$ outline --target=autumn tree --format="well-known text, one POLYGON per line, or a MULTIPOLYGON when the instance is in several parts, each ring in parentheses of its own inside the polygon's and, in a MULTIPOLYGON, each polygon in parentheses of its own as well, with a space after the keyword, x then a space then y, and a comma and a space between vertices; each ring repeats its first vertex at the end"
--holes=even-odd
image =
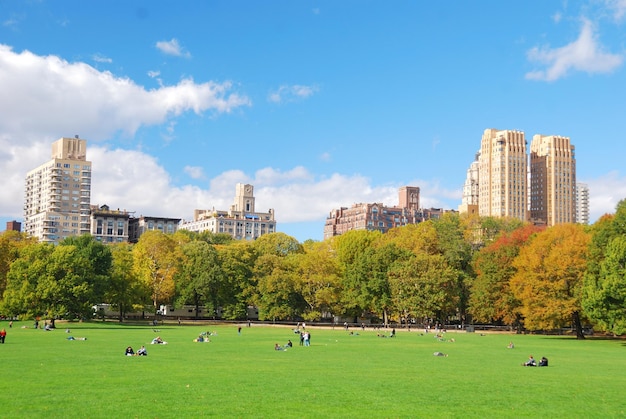
POLYGON ((31 244, 36 243, 36 239, 28 236, 24 233, 8 230, 0 233, 0 297, 1 297, 6 287, 7 275, 12 262, 18 258, 20 249, 31 244))
POLYGON ((124 317, 128 312, 132 312, 134 308, 139 307, 143 308, 147 300, 149 301, 149 291, 144 282, 140 281, 134 268, 133 249, 132 245, 125 243, 109 244, 112 256, 112 261, 109 279, 109 285, 104 298, 103 302, 110 303, 113 309, 116 309, 119 313, 118 321, 122 322, 124 317))
POLYGON ((513 265, 516 271, 510 282, 514 296, 521 302, 520 310, 524 318, 524 325, 531 330, 560 328, 569 323, 573 325, 577 338, 583 339, 581 316, 581 303, 582 281, 586 268, 586 261, 590 236, 580 224, 559 224, 535 235, 521 250, 513 265))
POLYGON ((134 245, 133 252, 134 261, 133 267, 138 277, 147 287, 150 291, 151 299, 155 313, 158 311, 160 304, 169 303, 175 292, 175 285, 174 278, 180 266, 180 249, 172 236, 156 230, 152 230, 144 233, 140 236, 138 243, 134 245))
POLYGON ((520 301, 514 296, 510 286, 510 280, 516 271, 513 264, 521 249, 528 241, 532 234, 539 232, 540 228, 528 224, 511 232, 505 232, 493 243, 483 248, 474 255, 473 265, 475 276, 470 285, 469 310, 474 320, 481 322, 499 322, 519 328, 521 327, 520 301))

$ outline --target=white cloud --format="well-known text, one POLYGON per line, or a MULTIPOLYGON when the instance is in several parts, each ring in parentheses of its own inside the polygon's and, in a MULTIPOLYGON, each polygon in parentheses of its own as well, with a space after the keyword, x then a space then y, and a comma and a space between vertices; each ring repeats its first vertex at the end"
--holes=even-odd
POLYGON ((187 174, 192 178, 195 179, 202 179, 204 176, 204 171, 202 167, 196 166, 185 166, 183 170, 187 174))
POLYGON ((196 83, 191 79, 183 79, 177 84, 148 90, 129 79, 118 77, 109 72, 102 72, 84 63, 70 63, 56 56, 39 56, 27 51, 16 53, 8 46, 0 44, 0 110, 0 136, 24 142, 32 138, 53 140, 58 138, 60 133, 67 135, 89 133, 89 140, 102 140, 120 131, 131 136, 142 126, 161 124, 174 117, 190 111, 200 114, 206 111, 227 113, 237 108, 252 104, 247 97, 233 92, 231 82, 220 83, 212 82, 196 83), (73 132, 67 134, 67 127, 72 127, 73 132))
POLYGON ((188 58, 190 58, 191 54, 183 49, 180 45, 177 39, 174 38, 169 41, 158 41, 156 44, 157 49, 158 49, 165 54, 170 55, 188 58))
POLYGON ((605 0, 607 7, 613 12, 613 16, 615 20, 620 21, 626 16, 626 0, 605 0))
POLYGON ((93 60, 99 63, 112 63, 113 61, 112 59, 105 56, 101 54, 94 54, 92 57, 93 60))
POLYGON ((594 222, 603 215, 608 213, 613 214, 619 201, 626 199, 626 176, 622 175, 616 171, 612 171, 598 178, 583 180, 580 181, 589 185, 590 203, 590 222, 594 222))
POLYGON ((293 85, 282 85, 276 90, 272 92, 268 95, 268 101, 275 103, 292 102, 298 100, 306 99, 314 94, 320 90, 317 86, 293 85))
POLYGON ((558 48, 540 47, 535 47, 528 51, 527 55, 529 60, 543 65, 545 69, 528 72, 525 77, 532 80, 553 81, 563 77, 572 71, 582 71, 590 74, 599 73, 609 73, 621 65, 623 61, 622 55, 605 52, 597 40, 592 23, 585 18, 578 38, 570 44, 558 48))

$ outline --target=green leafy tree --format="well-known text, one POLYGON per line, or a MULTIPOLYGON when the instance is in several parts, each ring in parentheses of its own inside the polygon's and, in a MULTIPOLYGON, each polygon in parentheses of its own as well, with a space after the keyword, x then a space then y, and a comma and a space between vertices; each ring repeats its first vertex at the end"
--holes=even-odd
POLYGON ((47 271, 48 259, 55 249, 53 245, 45 243, 34 243, 20 248, 18 258, 13 261, 7 274, 7 283, 0 308, 4 314, 15 316, 21 315, 27 317, 34 317, 39 316, 45 313, 45 306, 38 291, 39 280, 47 275, 47 271))
POLYGON ((598 323, 603 330, 619 335, 626 333, 626 236, 617 236, 610 241, 606 248, 604 259, 600 262, 597 280, 592 284, 587 282, 583 301, 583 306, 587 315, 598 323))
POLYGON ((221 296, 224 292, 225 286, 225 278, 222 269, 217 250, 211 245, 204 241, 192 241, 182 246, 183 261, 182 266, 179 272, 177 284, 180 305, 191 303, 195 306, 195 313, 197 318, 200 306, 206 306, 211 312, 215 313, 221 306, 222 301, 221 296))
POLYGON ((456 280, 458 275, 454 268, 450 267, 444 257, 440 255, 432 255, 424 252, 420 253, 398 263, 393 266, 389 273, 389 280, 393 305, 403 318, 408 320, 412 318, 422 320, 440 318, 445 318, 448 313, 453 312, 457 305, 458 293, 456 280))
POLYGON ((253 270, 256 256, 250 243, 246 242, 236 241, 224 246, 221 245, 216 247, 218 252, 220 262, 226 282, 225 288, 227 292, 224 304, 222 310, 222 316, 227 319, 248 319, 248 306, 254 305, 254 298, 256 294, 256 280, 253 274, 253 270))
POLYGON ((584 339, 581 318, 581 304, 582 282, 586 267, 590 237, 583 226, 575 224, 561 224, 549 228, 535 235, 521 250, 513 264, 516 272, 511 279, 511 288, 515 296, 521 303, 521 312, 524 317, 524 325, 531 330, 560 328, 569 323, 573 325, 578 339, 584 339))
POLYGON ((317 242, 309 241, 304 244, 305 253, 293 255, 296 271, 296 288, 307 304, 307 309, 303 315, 304 319, 309 321, 320 320, 325 313, 332 313, 340 295, 340 269, 339 264, 332 251, 329 242, 317 242))
POLYGON ((261 320, 292 320, 302 314, 306 306, 305 302, 297 288, 296 270, 294 265, 295 259, 289 256, 279 256, 275 254, 267 253, 259 257, 256 261, 254 274, 257 279, 256 293, 254 302, 259 309, 259 316, 261 320))
POLYGON ((624 306, 618 305, 621 298, 619 291, 619 258, 620 244, 614 240, 626 236, 626 200, 622 200, 617 205, 615 214, 607 214, 601 217, 591 228, 592 239, 589 248, 589 254, 587 270, 585 274, 582 301, 585 312, 592 321, 596 322, 598 326, 612 333, 616 333, 621 330, 620 319, 624 312, 624 306), (611 260, 607 261, 609 255, 611 260))

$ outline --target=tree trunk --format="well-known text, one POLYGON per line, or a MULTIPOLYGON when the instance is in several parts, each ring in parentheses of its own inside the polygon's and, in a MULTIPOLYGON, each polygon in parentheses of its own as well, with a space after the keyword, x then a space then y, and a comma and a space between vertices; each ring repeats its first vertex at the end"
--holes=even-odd
POLYGON ((576 335, 577 339, 585 339, 585 337, 583 333, 582 326, 580 318, 579 313, 578 311, 574 311, 572 314, 573 323, 576 331, 576 335))

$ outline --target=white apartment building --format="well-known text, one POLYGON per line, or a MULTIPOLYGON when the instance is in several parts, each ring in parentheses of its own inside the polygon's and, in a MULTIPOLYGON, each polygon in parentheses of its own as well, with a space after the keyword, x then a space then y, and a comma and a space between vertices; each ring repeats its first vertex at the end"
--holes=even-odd
POLYGON ((515 130, 508 130, 486 129, 483 134, 478 162, 478 211, 480 216, 511 217, 527 221, 527 161, 526 144, 524 132, 515 130))
POLYGON ((461 205, 457 208, 460 213, 473 214, 478 214, 479 192, 479 160, 480 152, 477 152, 474 160, 470 165, 467 171, 466 178, 463 188, 463 193, 461 205))
POLYGON ((587 184, 581 183, 576 183, 576 222, 578 223, 587 225, 589 222, 589 188, 587 184))
POLYGON ((574 148, 568 137, 556 136, 552 135, 548 136, 538 134, 533 136, 530 148, 530 177, 531 181, 530 194, 530 220, 534 223, 540 225, 553 226, 557 224, 576 222, 576 165, 574 148))
POLYGON ((253 185, 238 183, 236 186, 236 191, 234 203, 228 211, 211 209, 209 210, 202 210, 198 209, 194 210, 194 219, 191 221, 181 221, 178 228, 182 230, 187 230, 197 232, 210 231, 216 234, 221 233, 229 234, 236 239, 254 240, 262 235, 276 232, 276 224, 274 210, 272 209, 264 213, 255 211, 255 204, 254 189, 253 185))
POLYGON ((24 232, 44 242, 57 243, 67 237, 90 233, 90 209, 91 177, 92 167, 91 162, 86 160, 86 141, 77 137, 73 138, 63 137, 52 144, 51 160, 28 172, 26 176, 24 207, 24 232))

